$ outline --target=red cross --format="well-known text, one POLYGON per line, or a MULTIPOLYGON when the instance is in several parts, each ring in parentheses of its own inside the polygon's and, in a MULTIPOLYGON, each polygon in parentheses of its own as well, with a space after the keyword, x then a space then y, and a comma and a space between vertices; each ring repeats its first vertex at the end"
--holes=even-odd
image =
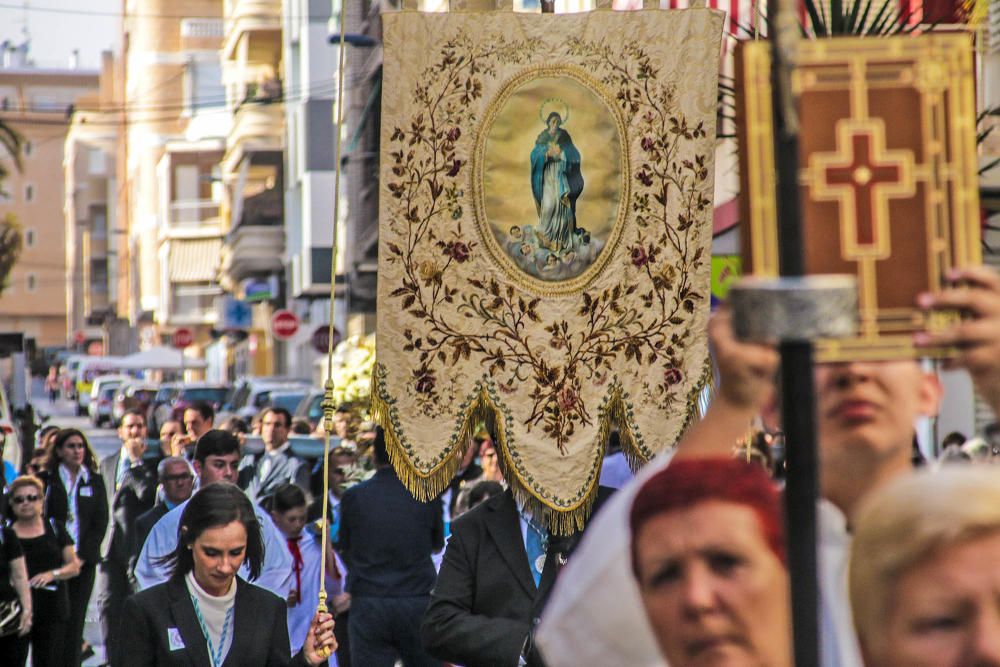
POLYGON ((828 166, 823 170, 828 185, 849 186, 853 191, 854 197, 856 241, 858 245, 876 245, 876 229, 875 190, 881 185, 900 184, 903 172, 899 163, 876 163, 873 148, 872 136, 867 133, 856 133, 851 135, 851 161, 848 165, 828 166))

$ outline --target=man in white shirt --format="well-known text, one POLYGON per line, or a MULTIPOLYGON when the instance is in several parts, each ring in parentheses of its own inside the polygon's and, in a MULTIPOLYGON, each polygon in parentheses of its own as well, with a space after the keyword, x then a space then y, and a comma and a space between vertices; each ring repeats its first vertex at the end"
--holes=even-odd
MULTIPOLYGON (((196 449, 194 464, 195 472, 199 475, 201 488, 217 483, 236 484, 239 455, 239 445, 235 435, 219 430, 210 430, 199 439, 196 449)), ((139 590, 167 581, 171 573, 157 560, 175 550, 178 537, 177 533, 182 513, 187 505, 186 501, 163 516, 152 529, 141 551, 135 570, 139 590)), ((291 558, 283 538, 274 526, 268 514, 255 505, 254 509, 263 531, 265 546, 265 560, 260 576, 252 582, 286 599, 293 571, 291 558)), ((247 569, 242 569, 240 575, 247 579, 247 569)))
MULTIPOLYGON (((847 592, 848 520, 865 494, 911 469, 911 451, 915 420, 937 412, 941 391, 935 375, 925 373, 915 361, 881 361, 822 365, 816 368, 817 418, 820 464, 819 547, 821 606, 821 659, 824 667, 859 667, 863 664, 854 632, 847 592)), ((599 516, 556 586, 537 638, 550 667, 614 662, 645 666, 664 665, 643 614, 637 586, 629 580, 629 534, 625 527, 634 492, 648 476, 669 462, 663 455, 642 470, 636 481, 611 500, 603 516, 599 516), (634 630, 622 635, 624 626, 634 630)), ((772 347, 739 342, 733 338, 730 315, 723 310, 710 320, 709 331, 721 377, 718 392, 703 420, 689 428, 676 451, 678 456, 729 456, 732 443, 744 436, 748 425, 774 394, 773 380, 779 359, 772 347)), ((934 295, 922 294, 918 304, 925 309, 952 308, 968 313, 971 317, 942 334, 915 336, 916 345, 954 345, 958 351, 952 365, 967 368, 980 395, 1000 415, 1000 276, 987 268, 953 270, 947 278, 959 286, 934 295)))
POLYGON ((310 470, 304 461, 293 454, 288 439, 292 417, 288 410, 278 407, 270 407, 263 412, 261 420, 261 436, 266 450, 261 454, 249 454, 241 460, 238 482, 253 502, 258 503, 286 483, 293 483, 300 487, 308 498, 310 494, 310 470))

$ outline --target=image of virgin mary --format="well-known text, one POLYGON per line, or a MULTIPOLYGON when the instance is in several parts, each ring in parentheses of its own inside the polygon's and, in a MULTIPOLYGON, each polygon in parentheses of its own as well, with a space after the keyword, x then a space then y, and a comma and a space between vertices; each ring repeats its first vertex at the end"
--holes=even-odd
POLYGON ((581 171, 581 156, 569 133, 561 127, 564 118, 557 112, 553 111, 546 117, 546 128, 538 135, 530 157, 532 191, 539 219, 536 229, 539 245, 558 255, 574 250, 577 242, 576 203, 583 190, 584 182, 581 171))

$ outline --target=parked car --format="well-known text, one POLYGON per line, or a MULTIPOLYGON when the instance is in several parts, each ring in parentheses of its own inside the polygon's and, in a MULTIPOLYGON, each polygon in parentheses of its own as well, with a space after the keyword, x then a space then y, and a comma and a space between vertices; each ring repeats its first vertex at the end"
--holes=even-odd
POLYGON ((129 380, 128 376, 116 375, 102 375, 94 379, 91 386, 90 399, 88 403, 87 412, 92 423, 96 426, 100 426, 105 422, 111 423, 112 419, 112 409, 115 392, 119 386, 129 380), (96 404, 103 397, 107 402, 100 405, 96 404), (109 389, 111 391, 110 395, 106 396, 109 389))
POLYGON ((113 421, 116 426, 120 424, 126 411, 132 409, 138 409, 146 416, 149 407, 158 390, 155 386, 147 385, 137 381, 131 381, 119 386, 115 395, 112 412, 113 421))
MULTIPOLYGON (((186 383, 179 388, 178 393, 169 406, 169 418, 182 420, 184 411, 193 404, 197 402, 208 402, 217 413, 219 411, 230 391, 228 385, 200 383, 186 383)), ((163 421, 167 420, 166 416, 163 421)))
POLYGON ((99 428, 106 423, 110 426, 113 424, 113 409, 114 397, 117 392, 117 384, 111 383, 105 383, 97 392, 97 397, 92 397, 88 407, 88 411, 90 419, 94 426, 99 428))
POLYGON ((308 393, 308 388, 299 388, 291 390, 282 389, 269 392, 268 400, 264 407, 279 407, 284 409, 293 414, 298 406, 308 393))
POLYGON ((288 392, 301 390, 303 394, 309 389, 309 383, 304 380, 282 377, 265 377, 263 378, 245 378, 236 384, 230 397, 223 409, 225 413, 237 416, 250 421, 258 412, 268 405, 271 391, 288 392))
POLYGON ((170 412, 169 407, 171 403, 176 397, 180 390, 180 383, 161 383, 147 410, 147 422, 149 434, 153 437, 158 437, 160 426, 169 418, 170 412))
POLYGON ((111 375, 118 375, 116 364, 120 357, 88 357, 81 362, 77 370, 76 382, 77 404, 77 414, 81 416, 86 414, 91 400, 97 395, 93 390, 94 381, 98 378, 111 375))
POLYGON ((293 413, 293 419, 307 419, 313 427, 315 429, 323 417, 322 403, 324 396, 324 390, 312 388, 309 392, 299 403, 293 413))

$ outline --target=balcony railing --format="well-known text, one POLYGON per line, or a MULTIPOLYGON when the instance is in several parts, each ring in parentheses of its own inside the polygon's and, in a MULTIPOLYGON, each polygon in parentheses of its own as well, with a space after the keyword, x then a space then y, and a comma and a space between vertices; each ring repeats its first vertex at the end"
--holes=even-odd
POLYGON ((218 223, 220 212, 219 203, 209 200, 179 200, 170 202, 168 220, 171 227, 191 228, 218 223))

